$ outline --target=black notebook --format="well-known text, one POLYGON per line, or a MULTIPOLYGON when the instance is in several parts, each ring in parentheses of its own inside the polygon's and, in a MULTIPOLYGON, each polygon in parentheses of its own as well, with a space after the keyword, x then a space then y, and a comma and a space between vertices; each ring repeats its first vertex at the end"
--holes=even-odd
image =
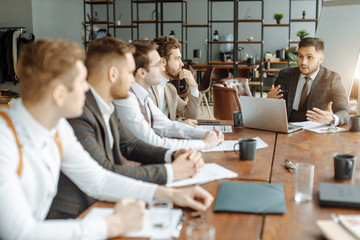
POLYGON ((341 184, 331 183, 319 182, 319 198, 320 206, 325 207, 332 207, 349 208, 353 208, 360 209, 360 185, 341 184))
POLYGON ((267 183, 263 184, 257 183, 231 182, 223 182, 219 187, 214 208, 214 212, 241 212, 245 213, 268 214, 282 214, 286 212, 286 207, 284 195, 283 185, 279 183, 267 183))

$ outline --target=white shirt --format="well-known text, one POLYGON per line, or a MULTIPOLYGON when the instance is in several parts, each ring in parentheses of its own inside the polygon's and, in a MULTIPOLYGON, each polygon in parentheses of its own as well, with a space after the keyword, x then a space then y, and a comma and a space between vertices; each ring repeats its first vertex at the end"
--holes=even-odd
MULTIPOLYGON (((300 75, 299 80, 297 86, 295 96, 293 105, 293 109, 297 111, 298 110, 300 101, 301 95, 302 90, 306 82, 305 77, 305 75, 301 74, 300 75)), ((308 83, 307 95, 310 93, 311 89, 311 88, 318 73, 320 69, 320 67, 319 66, 318 70, 311 75, 308 83)), ((338 116, 334 114, 333 116, 335 120, 334 126, 335 125, 339 125, 339 121, 340 121, 338 116)))
MULTIPOLYGON (((164 90, 166 83, 169 82, 169 79, 168 79, 163 76, 161 76, 161 83, 158 85, 157 85, 159 96, 159 101, 160 109, 167 117, 169 114, 169 113, 165 97, 164 90)), ((199 87, 190 87, 190 94, 195 97, 199 97, 200 95, 198 88, 199 87)))
MULTIPOLYGON (((293 105, 293 109, 297 111, 299 107, 300 97, 301 99, 301 93, 304 86, 306 82, 305 77, 305 75, 301 74, 300 75, 297 86, 295 96, 293 105)), ((318 73, 320 68, 317 71, 311 75, 308 83, 307 95, 309 94, 313 83, 318 73)))
POLYGON ((56 194, 60 169, 83 191, 90 196, 102 200, 115 201, 125 197, 140 199, 150 202, 158 185, 146 183, 113 173, 103 168, 86 152, 78 141, 71 127, 65 119, 60 120, 55 129, 48 131, 34 119, 24 106, 21 100, 17 100, 6 111, 12 120, 23 148, 23 169, 20 178, 16 173, 19 163, 19 150, 12 132, 3 118, 0 118, 0 228, 0 239, 105 239, 107 234, 107 228, 105 220, 101 218, 92 220, 58 220, 44 221, 53 199, 56 194), (54 138, 56 129, 58 132, 62 146, 63 156, 61 160, 59 150, 54 138))
POLYGON ((115 108, 113 104, 112 103, 108 104, 102 99, 102 98, 90 84, 89 85, 90 91, 91 91, 100 110, 102 116, 104 120, 109 138, 110 148, 113 149, 114 141, 114 140, 110 126, 110 118, 115 108))
POLYGON ((201 150, 205 149, 205 143, 201 139, 207 131, 195 128, 183 123, 169 120, 167 116, 153 103, 148 91, 135 82, 132 84, 132 88, 137 96, 135 96, 131 91, 129 98, 113 101, 118 111, 118 116, 123 127, 130 133, 143 141, 153 145, 167 148, 177 150, 184 148, 197 150, 201 150), (145 119, 141 112, 137 97, 142 103, 146 109, 148 106, 144 104, 146 99, 147 99, 154 120, 153 129, 151 126, 145 119), (185 139, 170 139, 174 137, 177 138, 187 138, 185 139))

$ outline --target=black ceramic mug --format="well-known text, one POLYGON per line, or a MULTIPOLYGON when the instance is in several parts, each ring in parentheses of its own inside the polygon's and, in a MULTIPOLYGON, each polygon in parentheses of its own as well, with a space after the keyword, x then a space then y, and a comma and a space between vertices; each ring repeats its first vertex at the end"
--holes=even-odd
POLYGON ((354 132, 360 132, 360 115, 354 115, 356 116, 351 116, 350 118, 349 131, 354 132))
POLYGON ((352 178, 352 176, 355 166, 356 156, 351 155, 347 154, 335 154, 334 157, 334 167, 335 179, 340 180, 348 180, 352 178))
POLYGON ((234 111, 233 113, 234 127, 238 127, 243 126, 242 115, 241 111, 234 111))
POLYGON ((246 138, 241 138, 237 140, 239 142, 234 145, 234 150, 239 156, 240 154, 240 160, 254 160, 256 157, 256 146, 257 142, 256 139, 246 138), (237 151, 236 148, 237 145, 239 145, 239 150, 240 152, 237 151))

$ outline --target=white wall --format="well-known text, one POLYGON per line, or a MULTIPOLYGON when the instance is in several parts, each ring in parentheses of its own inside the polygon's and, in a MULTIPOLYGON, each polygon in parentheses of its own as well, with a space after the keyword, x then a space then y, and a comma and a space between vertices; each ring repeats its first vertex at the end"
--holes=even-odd
POLYGON ((324 5, 319 23, 318 30, 316 36, 324 40, 325 48, 324 52, 325 58, 323 65, 333 71, 338 72, 341 76, 343 84, 348 95, 350 92, 360 51, 360 2, 356 0, 336 0, 328 3, 324 1, 324 5))
POLYGON ((32 10, 33 28, 33 32, 37 39, 44 38, 58 38, 70 40, 75 41, 82 44, 81 35, 81 22, 84 20, 83 15, 83 0, 32 0, 32 10))

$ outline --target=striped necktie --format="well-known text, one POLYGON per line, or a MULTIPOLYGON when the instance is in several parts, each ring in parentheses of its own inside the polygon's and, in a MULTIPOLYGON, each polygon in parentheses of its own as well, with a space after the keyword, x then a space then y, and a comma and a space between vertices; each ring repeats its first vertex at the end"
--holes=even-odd
POLYGON ((305 104, 307 97, 308 90, 308 86, 309 80, 312 78, 310 77, 305 77, 305 83, 302 90, 298 109, 302 109, 303 107, 307 107, 303 105, 305 104))

